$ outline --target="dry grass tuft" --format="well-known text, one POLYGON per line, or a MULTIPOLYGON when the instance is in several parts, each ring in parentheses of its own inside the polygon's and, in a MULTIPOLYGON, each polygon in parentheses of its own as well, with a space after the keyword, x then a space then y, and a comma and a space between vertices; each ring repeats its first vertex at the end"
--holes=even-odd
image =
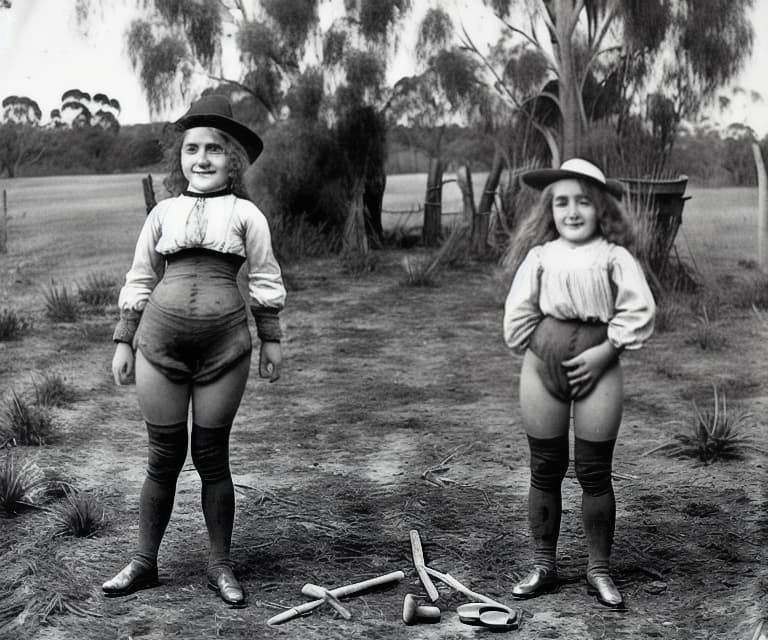
POLYGON ((84 281, 78 284, 78 297, 80 302, 94 308, 101 308, 116 304, 118 299, 120 284, 119 279, 113 275, 103 272, 90 273, 85 277, 84 281))
POLYGON ((102 502, 92 493, 66 488, 63 499, 52 507, 49 511, 50 522, 52 526, 50 533, 54 536, 92 537, 99 533, 105 523, 105 511, 102 502))
POLYGON ((49 483, 41 469, 33 461, 26 461, 20 464, 14 460, 14 455, 9 450, 6 454, 5 460, 0 470, 0 507, 7 515, 13 515, 25 508, 38 506, 46 500, 49 494, 49 483))
POLYGON ((45 289, 44 294, 46 314, 52 321, 57 322, 73 323, 79 319, 80 313, 78 300, 73 296, 65 285, 59 286, 52 281, 50 285, 45 289))
POLYGON ((29 404, 17 395, 12 389, 3 412, 0 416, 0 444, 11 443, 17 445, 43 445, 47 438, 49 441, 54 431, 53 420, 46 407, 29 404))
POLYGON ((20 338, 31 329, 33 324, 31 319, 24 317, 14 310, 10 309, 2 309, 0 312, 0 341, 6 341, 15 340, 20 338))
POLYGON ((659 451, 673 457, 697 458, 702 462, 707 464, 720 460, 740 459, 746 449, 762 450, 751 443, 751 436, 743 433, 743 428, 754 423, 753 416, 747 411, 729 411, 727 403, 726 393, 718 390, 717 386, 713 384, 713 401, 711 409, 701 410, 695 401, 693 401, 694 414, 692 423, 688 432, 675 435, 675 442, 665 444, 648 451, 644 455, 659 451))
POLYGON ((468 248, 468 242, 469 226, 461 224, 454 225, 448 237, 438 251, 433 256, 423 257, 406 256, 402 263, 406 273, 405 278, 402 283, 407 286, 433 287, 437 286, 439 273, 448 265, 455 265, 465 258, 468 248))
POLYGON ((59 407, 64 406, 77 399, 77 395, 73 387, 58 373, 45 373, 39 375, 37 380, 33 382, 35 397, 35 404, 39 407, 59 407))

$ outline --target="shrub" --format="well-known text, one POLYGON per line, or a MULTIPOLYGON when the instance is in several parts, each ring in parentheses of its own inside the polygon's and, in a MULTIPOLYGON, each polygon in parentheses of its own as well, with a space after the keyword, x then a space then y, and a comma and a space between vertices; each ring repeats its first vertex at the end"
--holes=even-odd
POLYGON ((88 274, 83 282, 78 284, 78 299, 84 304, 93 307, 105 307, 109 305, 113 305, 117 303, 120 285, 118 280, 115 276, 101 272, 88 274))
POLYGON ((0 312, 0 341, 6 341, 18 339, 25 333, 32 328, 32 321, 22 316, 16 311, 9 309, 2 309, 0 312))
POLYGON ((43 502, 47 494, 48 483, 41 469, 33 461, 27 461, 21 464, 15 463, 13 453, 7 452, 4 462, 0 469, 0 509, 4 510, 6 514, 14 514, 24 507, 34 506, 43 502))
POLYGON ((76 398, 76 392, 63 378, 60 374, 54 373, 46 373, 39 376, 38 380, 33 383, 35 392, 35 404, 39 407, 54 407, 63 406, 75 400, 76 398))
POLYGON ((12 390, 0 420, 0 436, 5 443, 10 442, 20 445, 43 445, 46 439, 51 437, 54 431, 51 417, 46 408, 28 404, 23 400, 12 390))
POLYGON ((103 527, 105 518, 104 508, 100 500, 91 493, 67 489, 63 499, 52 507, 49 513, 50 520, 52 527, 51 535, 58 536, 92 537, 103 527))
POLYGON ((712 351, 724 348, 727 344, 727 337, 725 332, 710 317, 706 307, 703 307, 701 314, 697 320, 692 337, 688 341, 696 344, 703 350, 708 350, 712 351))
POLYGON ((713 384, 713 404, 711 409, 701 410, 694 399, 693 404, 694 415, 689 432, 675 435, 676 442, 668 443, 655 448, 645 454, 647 455, 656 451, 662 451, 671 456, 697 458, 706 464, 722 459, 736 459, 742 456, 744 449, 750 448, 760 450, 750 442, 751 436, 739 433, 742 428, 752 422, 752 415, 745 411, 729 411, 725 392, 718 391, 717 386, 713 384))
POLYGON ((680 321, 682 314, 682 307, 674 300, 668 296, 664 296, 659 301, 657 305, 655 320, 655 330, 660 333, 673 331, 680 326, 680 321))
POLYGON ((78 302, 65 286, 58 287, 53 281, 45 291, 44 294, 46 310, 46 315, 52 320, 56 322, 76 322, 79 317, 79 307, 78 302))
POLYGON ((433 261, 429 257, 419 256, 407 256, 403 258, 402 263, 406 273, 403 283, 408 286, 431 287, 436 287, 438 284, 435 275, 435 266, 433 261))

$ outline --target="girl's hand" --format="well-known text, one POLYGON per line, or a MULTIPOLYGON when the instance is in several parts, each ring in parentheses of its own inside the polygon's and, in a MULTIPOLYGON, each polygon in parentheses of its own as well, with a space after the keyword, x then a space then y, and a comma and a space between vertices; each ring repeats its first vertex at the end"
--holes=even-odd
POLYGON ((581 397, 589 392, 605 370, 614 363, 620 354, 620 350, 615 348, 608 340, 594 347, 588 348, 573 358, 562 362, 562 366, 566 369, 566 374, 575 399, 581 397))
POLYGON ((112 371, 115 383, 120 386, 129 384, 134 381, 134 371, 135 357, 131 345, 123 342, 118 342, 112 362, 112 371))
POLYGON ((262 342, 259 357, 259 376, 263 378, 269 378, 269 382, 274 382, 279 379, 281 371, 282 359, 281 343, 277 342, 262 342))

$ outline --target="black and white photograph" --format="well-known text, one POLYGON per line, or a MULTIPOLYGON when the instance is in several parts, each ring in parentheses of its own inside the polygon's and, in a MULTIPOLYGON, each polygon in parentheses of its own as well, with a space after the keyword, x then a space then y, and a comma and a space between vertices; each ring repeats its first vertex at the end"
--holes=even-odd
POLYGON ((768 0, 0 0, 0 640, 484 640, 768 640, 768 0))

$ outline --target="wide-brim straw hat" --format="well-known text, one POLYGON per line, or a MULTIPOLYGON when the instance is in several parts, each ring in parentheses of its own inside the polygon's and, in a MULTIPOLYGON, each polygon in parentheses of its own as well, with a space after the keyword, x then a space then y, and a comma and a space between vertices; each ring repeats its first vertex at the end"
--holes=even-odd
POLYGON ((248 127, 233 118, 231 105, 226 96, 213 94, 202 97, 191 105, 189 110, 174 123, 186 130, 195 127, 211 127, 219 129, 229 134, 243 146, 252 164, 263 150, 263 143, 260 137, 248 127))
POLYGON ((616 198, 621 199, 624 193, 624 188, 620 181, 605 178, 603 171, 590 162, 580 158, 573 158, 563 162, 559 169, 540 169, 528 171, 521 176, 524 183, 538 190, 542 190, 550 184, 563 179, 575 179, 586 180, 601 187, 616 198))

